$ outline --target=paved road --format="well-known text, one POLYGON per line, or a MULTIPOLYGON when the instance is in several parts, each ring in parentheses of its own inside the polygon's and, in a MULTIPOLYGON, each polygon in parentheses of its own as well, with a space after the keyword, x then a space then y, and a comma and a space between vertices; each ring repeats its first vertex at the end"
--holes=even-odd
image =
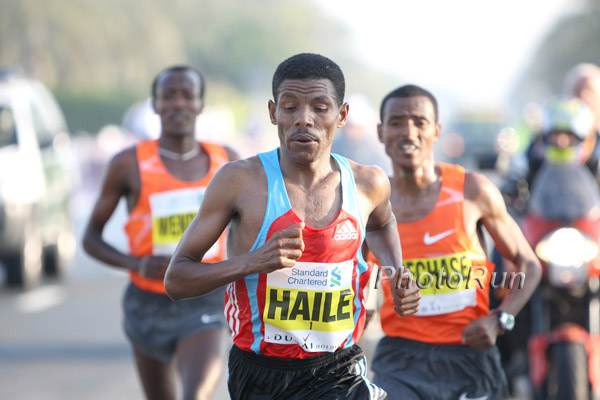
MULTIPOLYGON (((143 399, 132 360, 129 346, 121 329, 122 315, 120 301, 127 279, 125 274, 106 267, 86 256, 78 245, 71 272, 66 280, 59 282, 47 282, 35 289, 25 292, 0 289, 0 399, 37 400, 41 399, 54 400, 84 399, 88 400, 125 399, 143 399)), ((125 215, 121 205, 118 213, 107 227, 107 233, 114 245, 121 246, 125 243, 120 225, 125 215)), ((228 399, 224 375, 215 399, 228 399)), ((75 235, 80 238, 84 218, 81 214, 77 219, 75 235)), ((227 333, 226 346, 231 344, 227 333)))

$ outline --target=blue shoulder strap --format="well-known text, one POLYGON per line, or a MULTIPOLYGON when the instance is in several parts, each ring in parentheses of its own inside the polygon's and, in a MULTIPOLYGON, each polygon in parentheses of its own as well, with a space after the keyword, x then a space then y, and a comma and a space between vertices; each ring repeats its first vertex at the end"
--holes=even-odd
POLYGON ((360 211, 358 203, 358 194, 355 179, 348 160, 344 157, 334 153, 330 153, 335 159, 340 167, 342 190, 342 208, 347 212, 354 216, 359 221, 363 239, 365 236, 365 226, 360 211))
MULTIPOLYGON (((268 194, 267 205, 262 225, 256 240, 251 250, 254 250, 264 244, 269 229, 273 222, 282 215, 286 213, 291 209, 291 205, 285 189, 285 185, 279 164, 278 149, 267 152, 258 154, 266 174, 268 183, 268 194)), ((350 165, 346 158, 337 154, 332 153, 340 168, 342 191, 342 208, 347 212, 354 216, 359 222, 363 237, 365 237, 365 227, 358 204, 358 197, 356 185, 350 165)))
POLYGON ((278 148, 268 152, 258 154, 264 168, 268 183, 268 196, 264 219, 261 228, 251 251, 263 245, 265 242, 268 231, 273 222, 291 209, 291 205, 285 189, 285 186, 279 163, 278 148))

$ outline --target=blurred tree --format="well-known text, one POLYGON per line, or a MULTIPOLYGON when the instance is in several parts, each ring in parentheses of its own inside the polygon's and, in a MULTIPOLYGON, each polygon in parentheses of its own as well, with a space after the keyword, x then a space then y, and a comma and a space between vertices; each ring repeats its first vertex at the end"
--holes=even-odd
POLYGON ((239 0, 205 1, 200 6, 196 0, 175 0, 168 5, 174 20, 189 28, 185 30, 185 43, 192 62, 201 66, 215 79, 229 81, 242 90, 246 91, 267 89, 273 70, 282 59, 296 53, 306 51, 323 53, 333 58, 351 49, 347 33, 341 25, 320 15, 308 3, 276 0, 264 0, 260 4, 239 0), (197 12, 189 11, 197 8, 197 12))
POLYGON ((152 4, 158 1, 129 1, 107 0, 101 2, 89 0, 52 0, 41 2, 34 0, 2 0, 2 12, 0 16, 0 64, 21 64, 28 73, 40 79, 52 87, 74 92, 101 91, 105 92, 124 87, 133 90, 148 86, 149 76, 164 65, 165 60, 186 60, 186 54, 179 30, 152 4))
POLYGON ((543 101, 551 96, 561 94, 563 90, 563 80, 567 71, 576 64, 583 62, 594 63, 600 66, 600 12, 600 0, 585 0, 580 2, 581 6, 579 10, 560 19, 550 31, 533 55, 529 65, 513 90, 514 103, 521 107, 530 100, 543 101))
MULTIPOLYGON (((337 61, 345 71, 352 71, 346 76, 349 82, 356 78, 360 83, 349 86, 354 90, 373 91, 384 78, 367 80, 369 69, 353 58, 352 39, 347 28, 320 13, 315 3, 277 0, 265 0, 257 4, 241 0, 174 0, 167 2, 159 0, 49 0, 42 2, 35 0, 0 0, 0 65, 20 64, 26 72, 48 84, 57 94, 64 107, 71 128, 95 131, 106 123, 119 123, 123 105, 147 95, 151 80, 159 69, 178 63, 191 63, 206 73, 208 84, 208 101, 217 98, 228 101, 238 113, 252 109, 243 103, 254 97, 270 96, 270 79, 276 65, 290 55, 305 51, 322 53, 337 61)), ((240 121, 247 115, 237 115, 240 121)))

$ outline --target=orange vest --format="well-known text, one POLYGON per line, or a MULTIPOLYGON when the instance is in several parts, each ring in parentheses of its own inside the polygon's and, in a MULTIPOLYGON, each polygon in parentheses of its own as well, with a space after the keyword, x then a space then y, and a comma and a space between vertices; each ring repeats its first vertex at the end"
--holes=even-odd
MULTIPOLYGON (((219 168, 230 160, 226 151, 221 145, 202 142, 201 146, 208 154, 210 161, 208 172, 201 180, 191 182, 179 180, 168 172, 158 152, 158 140, 140 142, 136 148, 141 184, 139 199, 130 214, 125 229, 129 242, 130 253, 140 258, 149 255, 172 255, 181 236, 198 211, 205 188, 219 168)), ((146 279, 134 271, 129 271, 130 277, 133 283, 142 290, 162 294, 166 294, 163 280, 146 279)), ((223 235, 207 253, 203 260, 209 262, 216 262, 225 259, 225 235, 223 235)))
POLYGON ((442 176, 442 184, 437 203, 431 213, 418 221, 397 224, 401 240, 404 267, 409 268, 421 290, 422 295, 418 313, 403 318, 394 311, 388 281, 383 281, 384 301, 380 313, 382 328, 387 336, 400 337, 422 342, 438 344, 462 344, 462 330, 474 319, 489 314, 489 287, 490 279, 495 267, 484 255, 474 249, 464 227, 463 209, 465 169, 458 165, 440 164, 442 176))

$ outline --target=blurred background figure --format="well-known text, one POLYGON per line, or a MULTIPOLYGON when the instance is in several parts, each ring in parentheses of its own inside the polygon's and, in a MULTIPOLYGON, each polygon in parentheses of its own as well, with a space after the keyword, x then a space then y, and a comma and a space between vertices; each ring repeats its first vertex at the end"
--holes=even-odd
POLYGON ((349 112, 346 125, 337 131, 332 147, 331 151, 346 157, 361 164, 372 165, 378 166, 388 173, 392 171, 383 146, 378 140, 376 130, 378 119, 376 112, 367 97, 361 94, 352 94, 345 99, 349 105, 349 112))
POLYGON ((580 98, 588 104, 594 114, 596 125, 600 124, 600 67, 594 64, 588 63, 583 63, 575 66, 568 72, 565 78, 565 93, 580 98))
POLYGON ((146 99, 135 103, 126 110, 121 123, 122 128, 129 131, 142 140, 157 139, 160 135, 160 119, 152 107, 151 99, 146 99))
MULTIPOLYGON (((230 148, 204 141, 200 142, 195 138, 196 121, 204 106, 205 80, 200 72, 190 66, 174 66, 161 71, 152 82, 152 108, 160 118, 160 135, 158 139, 144 140, 120 152, 112 158, 106 170, 100 194, 93 208, 83 239, 83 246, 92 257, 129 274, 130 282, 123 298, 124 328, 133 350, 140 379, 147 399, 165 400, 177 398, 176 369, 184 399, 210 399, 215 391, 222 370, 221 351, 225 320, 223 314, 224 290, 216 290, 205 296, 176 303, 167 298, 164 286, 164 273, 179 240, 198 210, 207 186, 220 167, 237 156, 230 148), (103 236, 106 224, 115 212, 120 199, 126 200, 129 218, 124 227, 128 237, 129 251, 122 251, 112 246, 103 236)), ((222 261, 225 257, 225 236, 204 256, 209 261, 222 261)))
MULTIPOLYGON (((195 126, 195 138, 198 140, 213 140, 217 136, 220 142, 232 145, 236 141, 234 116, 230 106, 226 105, 217 105, 215 106, 206 106, 201 115, 196 119, 195 126)), ((161 126, 159 117, 154 110, 152 106, 152 99, 146 99, 134 103, 125 111, 121 123, 121 128, 125 135, 129 134, 140 140, 146 140, 157 139, 160 135, 161 126)))
MULTIPOLYGON (((591 110, 583 100, 572 96, 562 96, 545 103, 539 110, 535 106, 535 120, 531 126, 537 128, 531 141, 525 151, 516 155, 510 161, 510 167, 501 188, 508 209, 521 225, 527 221, 529 215, 567 215, 591 195, 598 197, 596 193, 589 193, 577 200, 581 185, 586 179, 578 178, 581 172, 576 175, 575 182, 559 178, 559 171, 554 171, 554 179, 548 177, 538 182, 539 171, 543 171, 550 165, 577 165, 571 169, 584 168, 591 178, 593 171, 589 164, 590 152, 586 145, 589 138, 595 136, 594 120, 591 110), (552 190, 556 190, 564 196, 548 195, 552 190), (571 201, 564 201, 567 195, 571 196, 571 201), (541 196, 534 193, 544 193, 545 197, 541 196)), ((532 305, 528 304, 518 316, 515 331, 505 336, 499 343, 512 394, 525 395, 532 393, 532 387, 529 381, 527 356, 528 340, 531 334, 532 305)), ((494 248, 493 259, 499 270, 509 272, 514 271, 514 265, 501 257, 498 251, 494 248)), ((495 290, 491 300, 492 304, 498 303, 505 294, 500 290, 495 290)), ((531 238, 531 229, 522 228, 530 244, 534 246, 539 238, 531 238)), ((568 224, 569 218, 564 218, 562 223, 568 224)), ((538 220, 538 226, 544 226, 538 220)))
POLYGON ((586 164, 598 179, 600 159, 600 67, 594 64, 586 63, 575 65, 566 75, 564 85, 566 94, 576 97, 584 101, 590 108, 594 118, 593 126, 584 142, 584 146, 589 154, 586 164))
MULTIPOLYGON (((598 181, 600 177, 600 68, 593 64, 584 63, 575 66, 566 73, 564 80, 564 90, 566 95, 582 101, 589 107, 593 120, 587 132, 580 132, 582 141, 578 156, 579 161, 587 166, 598 181)), ((509 161, 505 181, 502 185, 502 190, 505 195, 505 199, 515 213, 522 213, 529 197, 530 188, 535 176, 545 159, 548 147, 545 142, 546 137, 542 134, 551 122, 549 110, 545 108, 544 117, 539 125, 540 129, 532 135, 532 139, 523 152, 518 153, 509 161)), ((573 107, 577 107, 577 102, 573 102, 573 107)))
POLYGON ((506 126, 506 111, 504 105, 483 105, 464 107, 457 111, 441 135, 440 142, 440 159, 449 163, 461 165, 467 169, 488 172, 494 169, 499 155, 498 141, 502 131, 506 126))
POLYGON ((589 153, 584 145, 593 130, 594 119, 588 104, 576 97, 552 99, 544 108, 544 120, 540 135, 543 148, 543 160, 530 184, 530 195, 520 224, 525 235, 544 267, 544 277, 530 304, 530 311, 525 325, 530 331, 522 331, 513 344, 520 346, 511 348, 513 358, 516 353, 529 354, 529 377, 538 399, 597 399, 599 394, 592 368, 588 370, 588 365, 593 366, 598 361, 589 350, 595 347, 600 329, 598 310, 598 278, 594 266, 598 264, 598 245, 600 234, 600 191, 591 171, 584 162, 589 153), (590 388, 597 392, 592 397, 590 388))

